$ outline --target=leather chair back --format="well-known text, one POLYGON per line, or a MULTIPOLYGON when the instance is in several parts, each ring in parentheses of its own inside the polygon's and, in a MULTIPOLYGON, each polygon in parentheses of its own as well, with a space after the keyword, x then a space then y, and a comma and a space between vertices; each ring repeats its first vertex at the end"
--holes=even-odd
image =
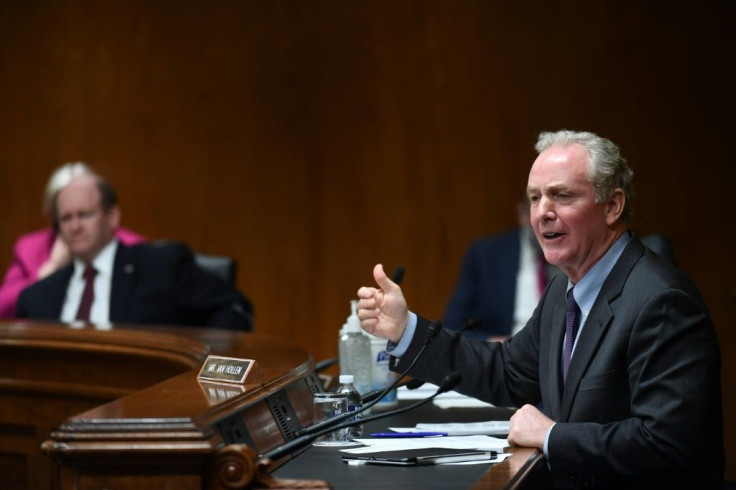
POLYGON ((237 273, 237 262, 234 258, 226 256, 212 255, 197 253, 194 254, 195 261, 199 267, 221 278, 231 284, 235 284, 237 273))

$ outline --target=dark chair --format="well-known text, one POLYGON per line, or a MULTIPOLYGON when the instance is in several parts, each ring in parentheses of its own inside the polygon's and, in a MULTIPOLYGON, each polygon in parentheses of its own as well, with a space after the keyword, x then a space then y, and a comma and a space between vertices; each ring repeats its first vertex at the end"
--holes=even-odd
MULTIPOLYGON (((195 263, 202 269, 213 274, 231 284, 235 284, 237 272, 237 263, 235 259, 227 256, 211 255, 193 252, 195 263)), ((174 242, 167 240, 158 240, 150 243, 150 245, 157 246, 165 246, 174 242)))
POLYGON ((195 253, 194 255, 195 261, 199 267, 221 278, 231 284, 235 284, 237 272, 237 263, 234 258, 226 256, 220 256, 195 253))
POLYGON ((676 266, 676 262, 674 252, 670 240, 663 235, 657 233, 653 233, 643 237, 641 239, 645 246, 669 261, 676 266))

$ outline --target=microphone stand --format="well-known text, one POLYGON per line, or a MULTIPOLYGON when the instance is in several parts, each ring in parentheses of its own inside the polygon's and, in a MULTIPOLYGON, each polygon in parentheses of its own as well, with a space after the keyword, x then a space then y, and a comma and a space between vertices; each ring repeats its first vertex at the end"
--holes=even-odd
POLYGON ((447 375, 438 389, 434 394, 409 406, 357 420, 352 420, 325 428, 315 433, 299 437, 270 451, 260 455, 252 448, 244 444, 230 444, 217 451, 213 456, 211 468, 208 472, 206 487, 218 490, 233 489, 262 489, 266 488, 293 489, 312 489, 329 490, 333 488, 327 481, 319 480, 275 479, 270 473, 276 460, 305 447, 315 439, 330 432, 412 410, 427 403, 440 394, 453 389, 462 379, 461 374, 456 371, 447 375))
MULTIPOLYGON (((262 455, 260 458, 274 461, 304 447, 319 437, 327 434, 333 431, 351 427, 356 425, 394 415, 397 415, 417 408, 431 401, 436 397, 441 394, 451 390, 462 380, 462 376, 459 372, 455 371, 444 377, 443 381, 435 393, 428 397, 405 407, 394 410, 373 415, 365 418, 340 423, 341 417, 335 417, 327 421, 333 423, 317 431, 296 438, 262 455)), ((348 415, 354 415, 350 411, 348 415)))

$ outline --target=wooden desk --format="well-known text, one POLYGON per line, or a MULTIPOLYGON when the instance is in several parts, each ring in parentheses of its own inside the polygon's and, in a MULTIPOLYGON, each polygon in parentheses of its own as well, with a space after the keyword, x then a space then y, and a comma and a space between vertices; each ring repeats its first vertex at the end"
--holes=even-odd
MULTIPOLYGON (((76 330, 61 325, 0 322, 0 489, 127 489, 150 488, 203 489, 238 488, 238 478, 248 473, 248 456, 272 449, 293 438, 295 431, 311 422, 312 393, 320 389, 311 358, 303 349, 286 340, 251 334, 207 329, 135 327, 117 326, 110 331, 76 330), (257 360, 262 375, 241 386, 200 383, 196 376, 203 360, 210 353, 257 360)), ((532 466, 534 453, 521 451, 507 463, 491 467, 485 488, 518 488, 507 485, 532 466)), ((325 488, 326 469, 317 467, 316 472, 293 476, 312 480, 287 483, 307 487, 325 488)), ((272 464, 268 470, 278 478, 293 478, 287 473, 294 469, 288 456, 272 464)), ((479 469, 478 477, 485 478, 485 469, 479 469)), ((305 454, 291 461, 298 463, 305 454)))
POLYGON ((472 488, 476 490, 511 490, 548 488, 546 482, 539 484, 532 483, 532 481, 538 482, 540 477, 538 475, 544 463, 544 457, 541 451, 531 448, 510 447, 505 450, 513 454, 510 458, 492 467, 478 479, 472 488))
POLYGON ((280 431, 287 433, 311 419, 311 395, 318 380, 312 371, 313 361, 304 350, 285 340, 245 333, 212 329, 120 325, 110 330, 74 329, 64 325, 43 323, 0 322, 0 489, 32 489, 69 488, 64 469, 59 480, 54 462, 43 454, 40 448, 56 427, 58 439, 47 444, 47 453, 69 462, 92 447, 99 454, 113 447, 136 444, 143 440, 158 440, 158 451, 170 444, 169 435, 160 440, 162 429, 175 431, 172 436, 183 445, 210 444, 209 450, 237 440, 244 423, 251 426, 250 434, 259 450, 269 449, 286 441, 280 431), (228 356, 257 359, 264 378, 254 386, 202 385, 196 381, 196 374, 209 353, 228 356), (106 434, 119 439, 104 446, 106 434), (149 387, 168 380, 164 386, 149 387), (220 424, 216 430, 206 424, 220 424), (249 420, 240 420, 245 412, 249 420), (285 418, 275 422, 275 415, 285 418), (254 403, 259 396, 262 404, 254 403), (199 430, 207 434, 194 435, 199 430))
MULTIPOLYGON (((413 467, 399 467, 368 465, 352 466, 342 462, 339 448, 321 447, 311 447, 294 459, 289 461, 274 472, 274 476, 281 478, 320 478, 328 481, 340 490, 384 490, 388 488, 455 489, 493 490, 531 488, 544 488, 540 486, 524 487, 544 459, 539 451, 527 448, 507 448, 514 455, 501 463, 490 465, 448 465, 413 467)), ((383 432, 389 427, 401 427, 412 426, 418 422, 448 423, 453 422, 476 422, 488 420, 506 420, 513 414, 513 410, 501 408, 479 408, 441 409, 430 404, 408 412, 369 422, 365 425, 364 433, 383 432)), ((401 401, 400 406, 407 406, 409 401, 401 401)))

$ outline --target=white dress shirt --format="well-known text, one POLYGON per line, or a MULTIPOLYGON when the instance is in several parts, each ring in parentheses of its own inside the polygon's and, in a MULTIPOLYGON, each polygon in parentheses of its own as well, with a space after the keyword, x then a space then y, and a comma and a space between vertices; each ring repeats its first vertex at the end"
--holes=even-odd
POLYGON ((531 317, 540 299, 541 294, 538 283, 538 255, 540 252, 539 248, 533 245, 536 240, 530 227, 524 226, 520 233, 520 248, 519 267, 517 271, 514 311, 512 330, 511 335, 515 334, 523 328, 531 317))
MULTIPOLYGON (((117 240, 113 239, 109 244, 104 247, 93 261, 92 265, 97 272, 94 279, 94 298, 90 312, 89 322, 98 325, 109 325, 109 313, 113 267, 118 244, 117 240)), ((74 270, 68 286, 65 300, 61 314, 61 321, 68 323, 75 323, 77 313, 85 286, 85 280, 83 274, 86 266, 80 259, 73 259, 74 270)))

